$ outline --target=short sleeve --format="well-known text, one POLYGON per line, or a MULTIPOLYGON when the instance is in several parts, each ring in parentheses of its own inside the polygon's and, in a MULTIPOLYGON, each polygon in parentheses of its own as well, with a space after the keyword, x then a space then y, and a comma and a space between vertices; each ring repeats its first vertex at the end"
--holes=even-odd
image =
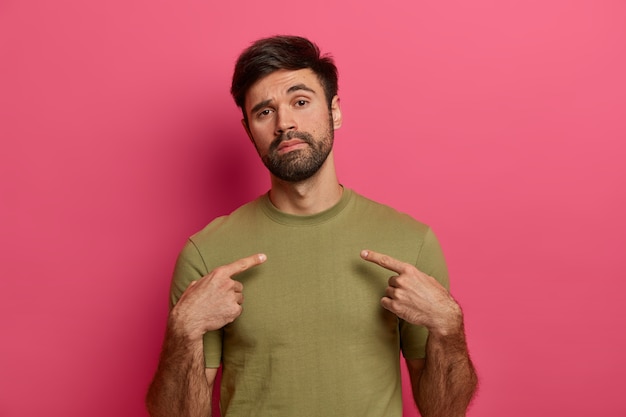
MULTIPOLYGON (((448 270, 442 250, 438 240, 433 231, 429 228, 424 237, 423 243, 417 258, 416 267, 421 271, 434 278, 443 286, 449 290, 449 283, 448 270)), ((412 325, 401 320, 400 325, 401 343, 401 347, 403 354, 406 359, 420 359, 425 357, 426 345, 428 334, 428 330, 423 326, 412 325)))
MULTIPOLYGON (((197 247, 192 240, 188 240, 179 255, 175 266, 170 288, 170 309, 177 303, 185 290, 193 280, 197 280, 208 274, 206 265, 197 247)), ((205 367, 215 368, 219 367, 221 361, 222 343, 222 331, 219 330, 205 333, 203 340, 204 344, 205 367)))

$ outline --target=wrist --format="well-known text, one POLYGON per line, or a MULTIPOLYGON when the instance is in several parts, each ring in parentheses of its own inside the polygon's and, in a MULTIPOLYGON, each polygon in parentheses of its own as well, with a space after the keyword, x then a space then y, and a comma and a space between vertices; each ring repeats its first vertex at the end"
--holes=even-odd
POLYGON ((439 318, 429 329, 431 335, 444 337, 451 336, 464 333, 463 313, 459 305, 452 299, 449 305, 444 310, 439 318))
POLYGON ((175 307, 171 311, 168 318, 167 329, 171 336, 187 342, 192 342, 201 341, 204 333, 190 327, 190 321, 175 307))

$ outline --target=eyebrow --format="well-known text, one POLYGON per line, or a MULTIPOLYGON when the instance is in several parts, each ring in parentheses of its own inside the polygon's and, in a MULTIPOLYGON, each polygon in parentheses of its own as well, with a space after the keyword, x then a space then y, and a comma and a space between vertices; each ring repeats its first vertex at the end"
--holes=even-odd
POLYGON ((288 89, 287 92, 290 93, 301 90, 307 91, 315 94, 316 93, 315 90, 314 90, 302 83, 301 83, 293 86, 288 89))
MULTIPOLYGON (((288 88, 287 93, 292 93, 298 91, 307 91, 316 94, 316 91, 302 83, 298 83, 288 88)), ((267 100, 264 100, 254 105, 250 111, 251 113, 255 113, 272 102, 271 98, 267 100)))
POLYGON ((268 105, 271 101, 272 100, 265 100, 260 102, 254 106, 252 108, 250 111, 251 114, 253 114, 257 112, 262 108, 268 105))

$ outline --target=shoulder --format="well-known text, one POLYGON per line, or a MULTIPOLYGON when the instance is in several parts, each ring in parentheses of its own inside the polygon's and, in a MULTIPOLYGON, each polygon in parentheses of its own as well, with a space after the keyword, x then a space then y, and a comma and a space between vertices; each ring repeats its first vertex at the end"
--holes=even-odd
POLYGON ((353 195, 354 209, 360 216, 364 216, 369 224, 378 224, 401 229, 405 229, 411 233, 416 233, 420 235, 426 235, 430 231, 430 226, 416 219, 412 216, 406 213, 400 211, 386 204, 375 201, 352 190, 353 195))
POLYGON ((262 196, 241 206, 229 214, 221 216, 215 218, 203 228, 188 239, 196 245, 201 245, 209 239, 224 233, 232 233, 234 229, 245 229, 248 223, 254 220, 256 216, 260 211, 259 202, 262 196))

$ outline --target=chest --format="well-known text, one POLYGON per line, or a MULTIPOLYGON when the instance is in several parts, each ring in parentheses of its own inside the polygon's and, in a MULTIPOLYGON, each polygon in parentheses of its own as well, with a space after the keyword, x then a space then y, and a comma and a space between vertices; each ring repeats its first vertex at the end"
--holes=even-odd
POLYGON ((357 339, 378 338, 394 338, 397 333, 397 319, 379 305, 386 288, 389 272, 363 261, 359 256, 359 250, 340 250, 329 247, 304 252, 294 248, 268 254, 268 259, 253 275, 242 278, 244 298, 243 313, 238 319, 224 329, 225 342, 235 343, 239 346, 260 347, 282 346, 300 342, 315 343, 338 343, 357 339))

